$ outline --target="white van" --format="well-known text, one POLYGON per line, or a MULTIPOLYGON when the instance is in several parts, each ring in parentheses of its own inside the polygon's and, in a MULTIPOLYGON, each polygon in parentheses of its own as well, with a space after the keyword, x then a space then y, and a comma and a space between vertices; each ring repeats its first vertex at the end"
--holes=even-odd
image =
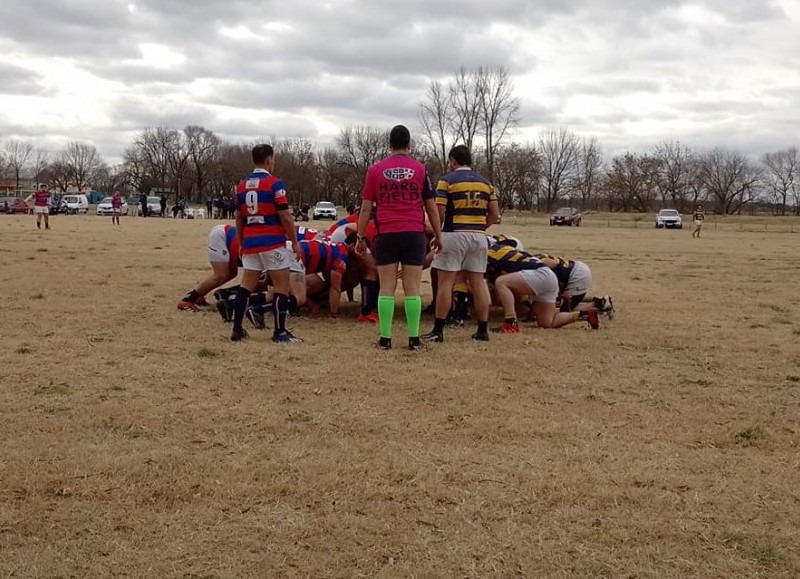
POLYGON ((87 196, 84 194, 65 194, 62 198, 62 205, 66 205, 66 212, 71 214, 84 213, 84 214, 88 213, 89 204, 87 196))

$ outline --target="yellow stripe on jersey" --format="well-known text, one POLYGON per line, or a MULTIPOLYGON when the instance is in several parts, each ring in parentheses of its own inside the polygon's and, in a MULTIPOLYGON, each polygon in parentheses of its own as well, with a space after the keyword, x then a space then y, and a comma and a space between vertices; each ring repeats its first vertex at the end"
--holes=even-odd
POLYGON ((496 200, 493 186, 483 177, 470 169, 454 171, 443 176, 437 184, 436 200, 437 206, 445 208, 445 212, 442 230, 446 232, 483 232, 486 228, 486 219, 488 212, 489 203, 496 200))

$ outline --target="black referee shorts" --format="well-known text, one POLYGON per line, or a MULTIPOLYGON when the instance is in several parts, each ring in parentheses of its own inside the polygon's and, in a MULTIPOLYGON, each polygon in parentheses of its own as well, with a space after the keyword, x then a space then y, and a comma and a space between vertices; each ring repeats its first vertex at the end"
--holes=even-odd
POLYGON ((427 236, 422 232, 397 232, 380 234, 375 237, 373 252, 377 266, 387 265, 398 263, 411 266, 423 266, 427 250, 427 236))

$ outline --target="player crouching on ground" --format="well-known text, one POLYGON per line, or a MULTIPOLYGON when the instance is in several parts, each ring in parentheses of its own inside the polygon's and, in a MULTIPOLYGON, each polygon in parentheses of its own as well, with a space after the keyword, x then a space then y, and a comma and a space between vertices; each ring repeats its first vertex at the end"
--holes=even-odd
MULTIPOLYGON (((349 245, 344 243, 334 244, 315 239, 299 241, 304 258, 300 268, 292 268, 292 289, 293 299, 289 313, 296 313, 302 305, 308 306, 312 313, 318 313, 319 309, 318 301, 327 297, 331 317, 337 317, 343 289, 343 280, 347 277, 350 270, 357 271, 358 258, 354 253, 357 236, 348 237, 349 245)), ((264 314, 274 308, 271 297, 268 293, 263 300, 256 298, 258 302, 249 307, 246 314, 249 321, 258 329, 265 329, 264 314)), ((359 282, 356 276, 353 287, 359 282)))
POLYGON ((207 245, 208 249, 208 257, 212 270, 212 274, 203 280, 193 289, 188 292, 178 303, 177 308, 181 310, 196 310, 200 307, 209 305, 204 298, 211 291, 236 278, 241 263, 239 253, 239 245, 235 226, 227 225, 215 225, 209 233, 207 245))
POLYGON ((519 333, 516 311, 516 300, 530 296, 533 300, 532 308, 539 327, 548 328, 558 328, 584 319, 594 329, 600 328, 597 313, 594 309, 580 312, 559 312, 555 306, 559 288, 556 276, 546 264, 531 255, 507 245, 495 244, 489 248, 488 255, 487 272, 489 279, 494 281, 495 289, 504 310, 504 323, 493 331, 503 333, 519 333))
POLYGON ((602 297, 592 296, 586 297, 592 282, 592 274, 590 268, 584 262, 543 254, 532 254, 538 259, 545 263, 555 274, 559 282, 559 293, 561 301, 560 310, 564 312, 579 311, 586 311, 590 309, 595 309, 600 313, 605 313, 611 320, 615 313, 611 296, 607 295, 602 297))

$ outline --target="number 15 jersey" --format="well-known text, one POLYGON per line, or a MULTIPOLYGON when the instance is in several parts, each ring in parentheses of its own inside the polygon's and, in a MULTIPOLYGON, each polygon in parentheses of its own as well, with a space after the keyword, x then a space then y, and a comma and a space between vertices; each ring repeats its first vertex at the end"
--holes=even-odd
POLYGON ((487 227, 487 219, 489 202, 498 201, 494 189, 488 180, 468 167, 461 167, 442 176, 437 185, 436 198, 437 205, 445 207, 445 214, 442 232, 484 232, 487 227))
POLYGON ((236 189, 236 209, 240 212, 243 222, 243 235, 244 243, 242 249, 242 255, 260 253, 285 247, 287 238, 278 213, 279 211, 288 209, 288 200, 283 182, 263 169, 257 169, 245 179, 239 182, 236 189))

